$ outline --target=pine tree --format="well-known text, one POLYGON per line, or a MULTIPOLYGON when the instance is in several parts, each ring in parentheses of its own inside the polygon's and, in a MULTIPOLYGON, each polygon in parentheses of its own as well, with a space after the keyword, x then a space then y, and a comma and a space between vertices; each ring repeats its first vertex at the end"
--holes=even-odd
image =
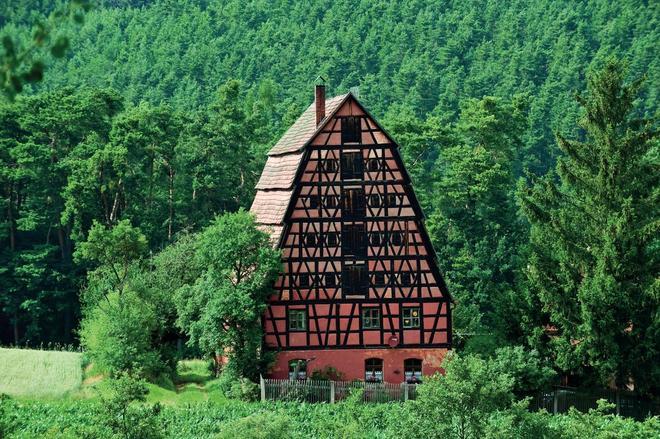
POLYGON ((650 391, 657 388, 660 376, 660 361, 658 343, 660 336, 660 318, 658 311, 660 284, 656 276, 660 267, 658 203, 658 137, 653 121, 634 119, 634 105, 643 80, 625 83, 626 67, 620 62, 610 58, 601 70, 588 76, 588 94, 576 96, 584 114, 578 123, 586 138, 574 141, 558 135, 558 145, 563 154, 556 165, 556 173, 535 181, 532 187, 521 187, 519 192, 523 210, 531 223, 530 254, 526 272, 531 293, 541 304, 549 325, 557 330, 548 343, 560 369, 581 373, 585 377, 605 385, 614 378, 619 386, 632 381, 638 389, 650 391))

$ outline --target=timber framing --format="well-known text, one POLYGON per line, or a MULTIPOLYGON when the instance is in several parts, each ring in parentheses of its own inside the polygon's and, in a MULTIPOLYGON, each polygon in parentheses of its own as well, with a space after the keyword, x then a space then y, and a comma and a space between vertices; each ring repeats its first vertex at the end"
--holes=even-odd
POLYGON ((316 127, 311 127, 313 104, 271 151, 252 210, 263 228, 270 231, 275 245, 282 251, 283 268, 263 320, 266 346, 274 350, 401 348, 449 348, 452 342, 451 319, 451 297, 436 262, 436 256, 424 225, 424 217, 398 150, 398 146, 355 97, 350 94, 326 100, 327 114, 316 127), (306 316, 305 330, 291 329, 289 318, 292 310, 296 310, 294 321, 306 316), (363 326, 364 310, 369 310, 368 328, 363 326), (281 175, 280 181, 291 181, 291 185, 272 183, 281 175), (279 162, 287 162, 287 168, 277 167, 279 162), (342 132, 342 127, 350 127, 351 133, 342 132), (289 163, 298 160, 295 169, 289 163), (283 212, 276 217, 270 212, 283 212))

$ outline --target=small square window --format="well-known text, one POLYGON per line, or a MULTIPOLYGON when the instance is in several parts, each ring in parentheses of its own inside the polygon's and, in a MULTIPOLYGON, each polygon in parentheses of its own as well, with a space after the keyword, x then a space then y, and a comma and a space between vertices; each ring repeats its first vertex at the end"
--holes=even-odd
POLYGON ((420 327, 420 312, 419 307, 404 307, 402 311, 403 327, 405 329, 415 329, 420 327))
POLYGON ((376 158, 369 158, 367 162, 367 168, 368 172, 376 172, 380 170, 380 160, 376 158))
POLYGON ((391 237, 391 241, 392 245, 399 246, 403 245, 403 236, 402 232, 397 231, 392 233, 391 237))
POLYGON ((302 309, 290 309, 288 313, 289 321, 288 328, 292 331, 305 331, 307 327, 307 314, 306 310, 302 309))
POLYGON ((327 172, 336 172, 338 168, 338 165, 337 160, 331 159, 323 159, 325 160, 321 160, 320 165, 321 170, 327 172))
POLYGON ((375 285, 378 286, 384 286, 385 284, 385 274, 381 272, 377 272, 379 273, 375 273, 374 280, 375 285))
POLYGON ((382 237, 380 232, 373 232, 369 234, 369 241, 371 246, 380 246, 382 242, 382 237))
POLYGON ((402 274, 401 272, 401 282, 402 286, 410 286, 411 284, 411 274, 407 272, 403 272, 402 274))
POLYGON ((386 200, 385 204, 389 207, 393 207, 397 206, 398 202, 398 198, 396 194, 388 194, 386 198, 386 200))
POLYGON ((325 276, 325 286, 328 287, 336 287, 337 284, 336 279, 336 275, 333 273, 326 273, 325 276))
POLYGON ((380 319, 380 309, 375 307, 369 307, 367 308, 363 308, 362 313, 362 325, 363 329, 376 329, 380 328, 381 324, 380 319))
POLYGON ((300 275, 299 273, 299 286, 302 287, 309 287, 310 285, 310 278, 309 274, 305 273, 301 273, 300 275))
POLYGON ((339 241, 338 236, 339 234, 335 232, 332 232, 327 234, 327 246, 330 247, 335 247, 338 245, 339 241))
POLYGON ((319 196, 317 195, 309 195, 308 198, 308 207, 314 209, 318 208, 319 204, 319 196))
POLYGON ((380 195, 376 194, 371 194, 370 196, 369 194, 368 202, 371 207, 380 207, 381 203, 381 199, 380 195))
POLYGON ((303 236, 305 237, 304 241, 306 246, 309 247, 316 247, 317 243, 317 235, 314 233, 307 233, 303 236))
POLYGON ((323 200, 324 207, 327 208, 336 208, 338 204, 337 201, 337 197, 333 196, 325 196, 323 200))

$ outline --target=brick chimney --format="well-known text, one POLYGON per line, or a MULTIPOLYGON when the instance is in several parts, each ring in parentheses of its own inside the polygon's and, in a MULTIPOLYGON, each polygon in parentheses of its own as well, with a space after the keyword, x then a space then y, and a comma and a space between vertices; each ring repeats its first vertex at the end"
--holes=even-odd
POLYGON ((318 126, 325 117, 325 85, 315 85, 315 99, 316 121, 316 126, 318 126))

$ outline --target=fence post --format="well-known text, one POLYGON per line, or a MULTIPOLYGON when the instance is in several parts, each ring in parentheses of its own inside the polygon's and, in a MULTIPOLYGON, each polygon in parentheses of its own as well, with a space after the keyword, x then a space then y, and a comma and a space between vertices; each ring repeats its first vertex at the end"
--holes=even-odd
POLYGON ((330 383, 330 403, 335 403, 335 382, 331 380, 330 383))
POLYGON ((617 387, 616 394, 616 413, 618 417, 620 414, 620 392, 618 388, 617 387))
POLYGON ((409 388, 408 384, 404 382, 403 384, 404 388, 404 401, 407 401, 409 398, 409 388))
POLYGON ((553 414, 557 414, 558 410, 558 390, 556 387, 554 390, 553 413, 553 414))
POLYGON ((262 375, 260 373, 260 385, 261 397, 261 401, 264 402, 266 401, 266 390, 265 381, 262 375))

